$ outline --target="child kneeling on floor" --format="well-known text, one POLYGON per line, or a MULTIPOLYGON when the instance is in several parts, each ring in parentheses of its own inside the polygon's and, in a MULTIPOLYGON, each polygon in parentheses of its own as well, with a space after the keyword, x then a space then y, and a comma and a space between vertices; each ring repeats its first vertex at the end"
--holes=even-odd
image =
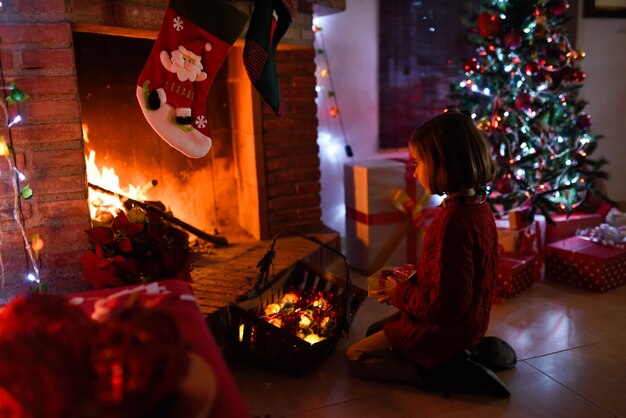
POLYGON ((365 378, 417 382, 440 389, 454 389, 458 385, 479 385, 497 377, 488 369, 469 359, 464 351, 476 345, 486 333, 492 304, 498 254, 498 240, 494 216, 486 199, 484 188, 493 178, 495 170, 487 143, 468 115, 455 111, 449 111, 430 120, 416 130, 409 141, 409 150, 415 162, 414 176, 429 194, 447 195, 441 205, 442 209, 427 230, 423 243, 423 249, 416 273, 411 279, 377 291, 378 302, 392 304, 399 309, 397 313, 370 326, 366 337, 349 347, 346 354, 354 375, 365 378))

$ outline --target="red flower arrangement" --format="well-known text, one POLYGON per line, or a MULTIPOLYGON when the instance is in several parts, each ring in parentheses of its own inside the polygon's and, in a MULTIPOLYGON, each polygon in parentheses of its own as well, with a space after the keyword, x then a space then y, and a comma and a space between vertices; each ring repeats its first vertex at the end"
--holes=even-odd
POLYGON ((148 282, 166 279, 180 279, 190 282, 191 258, 187 233, 168 224, 157 215, 145 211, 135 206, 126 214, 122 211, 115 217, 110 225, 99 225, 86 231, 94 246, 93 252, 89 252, 81 257, 83 268, 82 274, 85 280, 97 289, 148 282))

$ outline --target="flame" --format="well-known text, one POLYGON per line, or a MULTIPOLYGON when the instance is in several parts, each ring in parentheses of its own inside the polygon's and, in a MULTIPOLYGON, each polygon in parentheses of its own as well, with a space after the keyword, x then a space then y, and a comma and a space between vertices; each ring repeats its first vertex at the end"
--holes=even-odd
MULTIPOLYGON (((148 200, 146 194, 147 190, 152 187, 152 183, 142 186, 136 186, 131 184, 125 189, 120 188, 120 180, 114 168, 103 166, 101 170, 96 163, 96 150, 91 150, 85 158, 88 183, 101 187, 117 194, 118 195, 109 194, 93 188, 89 186, 88 195, 91 219, 98 221, 105 222, 115 216, 120 210, 126 211, 123 202, 124 197, 129 197, 135 200, 143 201, 148 200)), ((83 124, 83 135, 85 143, 89 143, 88 133, 88 129, 87 125, 83 124)))

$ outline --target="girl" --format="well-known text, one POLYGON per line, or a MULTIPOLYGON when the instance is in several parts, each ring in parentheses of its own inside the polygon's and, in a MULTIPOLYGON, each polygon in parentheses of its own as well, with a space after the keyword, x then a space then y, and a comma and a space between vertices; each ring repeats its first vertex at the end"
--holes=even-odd
POLYGON ((487 144, 469 116, 455 111, 449 111, 434 118, 417 129, 410 139, 409 149, 416 165, 414 175, 429 194, 446 194, 441 210, 426 232, 416 275, 411 279, 378 291, 379 301, 393 304, 399 311, 390 317, 374 324, 368 329, 367 337, 348 348, 347 355, 353 373, 361 377, 419 382, 436 377, 445 379, 444 370, 460 384, 476 383, 497 377, 489 370, 467 358, 464 351, 478 343, 487 331, 493 294, 498 250, 497 234, 494 217, 485 197, 483 187, 494 177, 494 168, 487 144))

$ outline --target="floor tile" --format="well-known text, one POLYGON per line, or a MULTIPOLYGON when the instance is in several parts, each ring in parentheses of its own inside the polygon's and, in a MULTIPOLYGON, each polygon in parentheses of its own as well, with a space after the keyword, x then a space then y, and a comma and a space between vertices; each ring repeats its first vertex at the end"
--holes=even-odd
POLYGON ((626 416, 626 401, 624 397, 626 393, 626 337, 619 337, 582 347, 528 360, 529 364, 587 399, 592 400, 595 404, 617 416, 626 416))

